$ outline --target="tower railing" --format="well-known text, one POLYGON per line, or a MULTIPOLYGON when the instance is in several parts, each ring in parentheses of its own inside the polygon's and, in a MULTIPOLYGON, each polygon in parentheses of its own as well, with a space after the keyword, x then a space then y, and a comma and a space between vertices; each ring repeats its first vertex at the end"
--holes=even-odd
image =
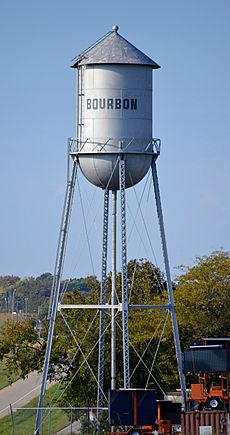
POLYGON ((125 137, 113 138, 108 137, 106 138, 97 138, 97 140, 92 140, 91 138, 87 138, 84 140, 77 138, 68 138, 68 147, 70 155, 89 153, 101 153, 106 152, 106 154, 112 153, 113 154, 120 154, 121 150, 118 144, 122 143, 122 154, 140 154, 159 155, 161 150, 161 139, 157 138, 153 138, 150 140, 147 138, 123 138, 125 137), (141 148, 141 144, 145 144, 145 146, 141 148), (88 149, 89 144, 92 150, 88 149), (130 147, 132 146, 138 148, 136 149, 130 147))

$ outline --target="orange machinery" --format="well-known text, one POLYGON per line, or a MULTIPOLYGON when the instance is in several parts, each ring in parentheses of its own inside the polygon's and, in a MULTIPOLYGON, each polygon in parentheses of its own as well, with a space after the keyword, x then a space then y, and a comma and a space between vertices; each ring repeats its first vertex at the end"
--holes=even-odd
MULTIPOLYGON (((190 395, 187 400, 187 402, 196 402, 199 409, 205 408, 206 409, 211 409, 215 410, 225 408, 229 409, 230 398, 229 385, 229 371, 219 372, 218 381, 218 385, 214 385, 213 378, 214 372, 198 373, 198 383, 191 383, 191 391, 190 395)), ((227 350, 227 357, 230 362, 230 338, 203 338, 200 347, 204 347, 204 349, 210 348, 215 346, 227 350)), ((207 361, 207 368, 209 365, 211 361, 207 361)))
POLYGON ((220 385, 211 385, 208 389, 207 384, 209 379, 211 375, 209 374, 199 374, 198 379, 198 383, 191 384, 191 392, 190 397, 186 400, 189 402, 193 401, 197 402, 200 409, 204 408, 217 409, 221 409, 224 407, 229 408, 229 403, 230 399, 229 390, 228 383, 229 385, 228 374, 222 372, 219 377, 220 379, 220 385))

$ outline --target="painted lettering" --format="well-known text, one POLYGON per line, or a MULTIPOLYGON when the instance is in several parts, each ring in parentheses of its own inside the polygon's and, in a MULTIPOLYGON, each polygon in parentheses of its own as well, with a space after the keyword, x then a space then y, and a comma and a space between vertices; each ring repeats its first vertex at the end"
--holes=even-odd
POLYGON ((120 98, 116 98, 115 101, 115 109, 121 109, 121 99, 120 98))
POLYGON ((131 102, 131 110, 137 110, 137 99, 133 99, 132 97, 131 102))
POLYGON ((99 101, 99 108, 101 109, 105 109, 105 98, 100 98, 99 101))
POLYGON ((123 101, 123 109, 127 109, 125 110, 129 109, 129 99, 125 98, 123 101))
POLYGON ((137 98, 91 98, 87 98, 86 101, 86 109, 89 110, 96 110, 100 109, 102 110, 106 109, 110 110, 112 109, 119 110, 123 109, 124 110, 137 110, 138 106, 137 102, 137 98))
POLYGON ((113 109, 113 99, 112 98, 108 98, 107 101, 107 109, 113 109))
POLYGON ((98 100, 99 99, 95 98, 93 100, 93 109, 96 110, 98 109, 98 100))

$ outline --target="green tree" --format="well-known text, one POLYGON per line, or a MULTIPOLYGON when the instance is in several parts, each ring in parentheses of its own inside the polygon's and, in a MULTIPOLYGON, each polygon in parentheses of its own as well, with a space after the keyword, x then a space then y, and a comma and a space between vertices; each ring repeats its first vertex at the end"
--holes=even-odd
POLYGON ((193 339, 197 339, 201 337, 225 337, 229 336, 230 330, 230 319, 229 315, 230 305, 230 252, 218 251, 213 253, 209 256, 199 257, 193 267, 185 269, 183 274, 178 279, 175 295, 177 314, 182 344, 184 348, 188 347, 193 339))
POLYGON ((38 335, 30 320, 26 319, 18 322, 7 321, 4 326, 0 331, 0 360, 5 359, 6 367, 7 368, 9 377, 13 374, 16 374, 24 378, 28 375, 28 373, 34 370, 41 370, 42 366, 42 361, 44 354, 44 343, 38 340, 38 335))

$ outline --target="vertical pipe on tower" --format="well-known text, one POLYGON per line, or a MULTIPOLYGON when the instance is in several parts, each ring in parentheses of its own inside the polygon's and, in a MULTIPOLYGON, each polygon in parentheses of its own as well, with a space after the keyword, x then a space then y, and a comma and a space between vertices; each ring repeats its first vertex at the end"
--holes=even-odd
POLYGON ((121 210, 121 249, 122 271, 122 325, 123 347, 123 356, 124 378, 124 388, 126 389, 130 388, 130 378, 129 355, 129 340, 128 317, 128 300, 127 277, 127 259, 126 226, 126 211, 125 188, 125 161, 122 156, 119 161, 119 176, 120 188, 121 210))
MULTIPOLYGON (((101 413, 101 409, 103 405, 103 399, 104 377, 104 364, 105 342, 105 310, 100 308, 99 321, 99 341, 98 364, 98 383, 97 406, 98 409, 97 414, 98 418, 101 413)), ((101 288, 100 291, 100 305, 103 307, 106 303, 106 288, 107 266, 107 259, 108 237, 108 226, 109 204, 109 191, 105 189, 104 196, 104 204, 103 227, 102 266, 101 288)))
MULTIPOLYGON (((111 300, 111 305, 117 305, 116 284, 116 230, 117 208, 117 191, 113 190, 112 193, 112 277, 111 300)), ((116 309, 112 307, 111 312, 111 390, 116 390, 116 309)))

